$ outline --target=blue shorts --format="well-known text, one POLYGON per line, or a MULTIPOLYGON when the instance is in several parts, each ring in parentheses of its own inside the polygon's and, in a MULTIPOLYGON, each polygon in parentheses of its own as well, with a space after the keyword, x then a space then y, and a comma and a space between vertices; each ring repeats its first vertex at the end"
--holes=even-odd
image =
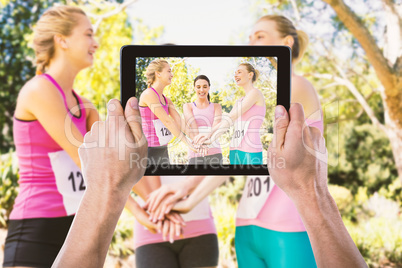
POLYGON ((310 242, 308 237, 307 232, 280 232, 267 229, 253 225, 241 226, 236 227, 235 244, 237 259, 239 268, 253 267, 254 268, 274 268, 278 267, 283 268, 303 267, 304 268, 317 267, 310 242))
POLYGON ((238 150, 230 150, 229 158, 230 162, 230 164, 235 165, 243 165, 247 164, 262 165, 263 163, 263 153, 261 152, 254 153, 252 152, 246 152, 238 150))

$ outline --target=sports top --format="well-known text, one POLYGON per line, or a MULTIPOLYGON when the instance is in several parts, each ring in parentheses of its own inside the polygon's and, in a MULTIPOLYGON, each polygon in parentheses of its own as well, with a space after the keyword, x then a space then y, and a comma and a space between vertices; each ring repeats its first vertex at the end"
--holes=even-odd
MULTIPOLYGON (((185 214, 181 214, 186 224, 183 228, 183 236, 179 239, 186 239, 208 234, 216 234, 216 230, 213 218, 207 197, 196 206, 189 212, 185 214)), ((136 220, 134 228, 134 244, 135 248, 145 245, 150 244, 165 242, 163 239, 162 234, 153 234, 149 231, 136 220)), ((162 185, 177 182, 187 178, 183 176, 160 176, 162 185)), ((142 199, 138 197, 137 200, 141 205, 145 202, 142 199)), ((179 240, 176 236, 174 240, 179 240)))
MULTIPOLYGON (((14 138, 19 166, 19 193, 15 201, 13 209, 9 219, 45 218, 62 217, 75 214, 77 208, 80 200, 85 189, 83 178, 78 167, 68 155, 52 138, 46 131, 38 120, 28 121, 20 120, 14 117, 13 121, 14 127, 14 138)), ((66 110, 66 114, 71 118, 72 122, 84 136, 87 132, 86 125, 86 113, 81 98, 73 91, 73 93, 80 106, 80 116, 76 117, 69 112, 64 92, 55 80, 48 74, 44 74, 36 77, 35 79, 45 78, 52 83, 62 96, 66 110)))
MULTIPOLYGON (((193 103, 193 115, 199 131, 200 133, 204 131, 210 131, 212 128, 214 121, 215 112, 214 103, 209 103, 209 107, 202 109, 198 108, 194 102, 193 103)), ((208 150, 208 151, 207 155, 211 155, 221 153, 221 150, 220 145, 218 140, 216 140, 208 150)), ((190 150, 188 151, 189 157, 190 158, 197 157, 201 157, 201 154, 195 153, 194 151, 190 150)))
MULTIPOLYGON (((167 144, 173 137, 170 131, 166 128, 158 117, 151 111, 150 107, 146 106, 141 106, 139 107, 142 120, 142 125, 143 131, 148 142, 148 146, 150 147, 163 146, 167 144)), ((165 100, 165 105, 163 105, 161 101, 160 96, 156 90, 151 87, 152 90, 158 95, 159 101, 166 113, 169 115, 168 103, 166 97, 162 94, 165 100)))
MULTIPOLYGON (((246 152, 261 152, 263 147, 261 142, 260 131, 266 113, 266 109, 265 105, 261 106, 255 104, 237 119, 234 124, 234 132, 232 136, 232 140, 230 144, 230 150, 238 150, 246 152)), ((238 103, 242 101, 244 97, 237 101, 238 103)))
MULTIPOLYGON (((264 191, 267 184, 265 180, 269 178, 271 187, 268 197, 263 202, 257 212, 256 217, 241 218, 241 204, 239 207, 236 222, 236 226, 241 226, 254 225, 271 230, 283 232, 300 232, 305 231, 305 228, 297 210, 292 200, 277 186, 273 182, 268 176, 261 176, 261 183, 254 183, 254 188, 260 191, 264 191)), ((323 120, 311 120, 307 119, 306 121, 307 125, 316 127, 320 129, 321 133, 323 133, 323 120)), ((255 203, 254 207, 258 207, 259 203, 255 203)), ((242 199, 245 199, 245 194, 243 193, 242 199)), ((250 183, 249 177, 247 183, 250 183)), ((240 204, 243 203, 241 199, 240 204)), ((246 193, 251 191, 247 190, 246 193)), ((248 185, 245 186, 247 189, 248 185)), ((251 190, 252 194, 253 190, 251 190)))

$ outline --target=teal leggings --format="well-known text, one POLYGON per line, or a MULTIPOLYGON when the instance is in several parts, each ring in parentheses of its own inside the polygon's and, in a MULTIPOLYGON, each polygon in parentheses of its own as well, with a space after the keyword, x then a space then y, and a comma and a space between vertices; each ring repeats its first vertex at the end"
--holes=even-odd
POLYGON ((231 166, 232 165, 248 165, 246 164, 262 165, 263 163, 263 153, 261 152, 254 153, 250 152, 246 152, 238 150, 230 150, 229 158, 231 166))
POLYGON ((258 226, 251 225, 247 226, 240 226, 236 227, 235 245, 238 264, 239 268, 285 268, 302 267, 304 268, 317 267, 307 232, 280 232, 267 229, 258 226))

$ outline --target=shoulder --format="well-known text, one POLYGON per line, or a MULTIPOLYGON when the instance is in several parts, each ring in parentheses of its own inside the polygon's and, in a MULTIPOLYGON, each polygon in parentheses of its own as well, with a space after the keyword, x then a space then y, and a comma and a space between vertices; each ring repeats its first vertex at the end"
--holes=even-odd
POLYGON ((312 84, 305 78, 299 75, 295 75, 291 78, 293 79, 292 84, 292 94, 291 101, 300 103, 303 105, 306 116, 307 117, 316 111, 320 109, 320 103, 318 95, 312 84))
POLYGON ((160 102, 159 101, 157 94, 148 88, 142 92, 140 96, 139 103, 140 106, 144 106, 144 104, 152 103, 156 102, 160 102))
POLYGON ((53 102, 59 102, 63 103, 63 99, 61 94, 53 84, 45 78, 36 76, 31 79, 24 85, 20 91, 17 102, 22 102, 26 101, 32 104, 39 103, 36 101, 43 100, 49 101, 53 102), (43 98, 44 95, 47 98, 43 98))
POLYGON ((193 103, 185 103, 183 106, 183 110, 192 111, 193 109, 193 103))
POLYGON ((215 111, 216 109, 220 109, 221 110, 222 109, 221 104, 217 103, 213 103, 215 111))

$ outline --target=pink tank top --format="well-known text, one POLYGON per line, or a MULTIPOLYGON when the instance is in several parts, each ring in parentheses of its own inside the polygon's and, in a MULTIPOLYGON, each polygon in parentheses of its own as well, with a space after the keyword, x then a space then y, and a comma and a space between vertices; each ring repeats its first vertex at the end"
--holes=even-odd
MULTIPOLYGON (((13 211, 11 212, 10 219, 43 218, 63 217, 68 215, 62 196, 58 190, 55 179, 55 174, 50 161, 49 153, 55 153, 63 150, 51 137, 46 131, 38 120, 30 121, 22 121, 14 117, 14 138, 19 165, 19 186, 20 184, 19 193, 14 204, 13 211)), ((84 136, 86 132, 86 116, 85 109, 79 96, 73 90, 73 93, 78 101, 81 108, 81 113, 80 117, 75 117, 69 112, 64 92, 53 78, 49 74, 45 74, 38 76, 50 81, 60 93, 64 101, 66 112, 70 117, 75 125, 84 136)))
MULTIPOLYGON (((270 194, 258 215, 256 219, 246 219, 236 218, 236 226, 242 226, 253 225, 272 230, 283 232, 300 232, 305 231, 305 228, 297 210, 293 202, 280 188, 274 185, 270 194)), ((306 121, 307 125, 316 127, 320 129, 321 133, 323 133, 323 119, 314 121, 307 119, 306 121)))
MULTIPOLYGON (((210 103, 208 107, 203 109, 198 108, 194 102, 193 105, 193 115, 196 123, 199 129, 201 127, 212 128, 214 121, 215 112, 214 103, 210 103)), ((207 155, 219 154, 221 151, 220 145, 218 140, 217 140, 213 143, 213 147, 209 148, 208 151, 207 155)), ((191 150, 188 150, 189 158, 197 157, 201 157, 201 155, 191 150)))
MULTIPOLYGON (((188 213, 182 215, 186 223, 183 229, 183 238, 179 238, 181 239, 185 239, 199 236, 209 234, 216 234, 216 230, 213 217, 211 211, 209 204, 207 199, 205 199, 191 211, 188 213)), ((134 244, 135 248, 145 245, 159 243, 164 242, 162 234, 153 234, 150 232, 135 219, 134 234, 134 244)), ((161 176, 162 184, 166 184, 170 183, 175 182, 179 180, 185 179, 185 177, 161 176)), ((174 240, 180 240, 176 236, 174 240)))
MULTIPOLYGON (((260 129, 264 120, 266 112, 266 107, 257 105, 254 105, 235 121, 234 132, 232 137, 232 141, 230 145, 230 150, 239 150, 245 152, 250 152, 252 153, 261 152, 263 147, 261 142, 260 129), (235 138, 237 144, 233 142, 235 138), (240 128, 240 124, 242 127, 240 128)), ((239 98, 238 103, 242 101, 244 97, 240 99, 239 98)))
MULTIPOLYGON (((148 142, 148 146, 151 147, 166 145, 162 140, 163 136, 167 136, 171 135, 170 131, 166 128, 167 127, 163 128, 163 124, 161 125, 159 118, 154 114, 148 106, 141 106, 139 107, 142 120, 142 125, 143 131, 148 142), (155 126, 157 126, 157 130, 156 131, 155 126), (160 127, 158 129, 158 123, 160 127)), ((162 106, 169 116, 168 103, 166 97, 163 95, 165 101, 165 105, 163 105, 160 99, 160 96, 156 90, 152 88, 150 88, 158 95, 159 101, 162 106)))

